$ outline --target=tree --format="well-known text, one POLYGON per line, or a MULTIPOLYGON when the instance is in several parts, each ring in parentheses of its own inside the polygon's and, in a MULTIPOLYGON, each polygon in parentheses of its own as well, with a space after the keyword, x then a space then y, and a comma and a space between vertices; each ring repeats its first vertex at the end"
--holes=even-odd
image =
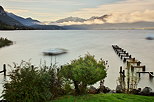
POLYGON ((79 57, 79 59, 73 60, 69 65, 69 63, 63 66, 62 67, 60 71, 60 75, 68 80, 71 80, 73 82, 75 89, 75 93, 78 94, 82 94, 86 92, 87 85, 91 85, 99 81, 104 79, 105 78, 107 74, 106 72, 105 61, 102 60, 102 59, 98 61, 94 58, 95 57, 89 54, 86 54, 85 57, 79 57))

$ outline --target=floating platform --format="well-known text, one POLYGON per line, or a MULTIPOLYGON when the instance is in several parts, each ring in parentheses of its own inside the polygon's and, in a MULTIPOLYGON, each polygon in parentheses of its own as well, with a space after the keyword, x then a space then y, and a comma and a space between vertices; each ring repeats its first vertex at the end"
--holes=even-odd
POLYGON ((68 52, 68 50, 61 48, 53 48, 55 49, 50 49, 46 51, 43 51, 43 54, 46 55, 58 55, 63 54, 68 52))

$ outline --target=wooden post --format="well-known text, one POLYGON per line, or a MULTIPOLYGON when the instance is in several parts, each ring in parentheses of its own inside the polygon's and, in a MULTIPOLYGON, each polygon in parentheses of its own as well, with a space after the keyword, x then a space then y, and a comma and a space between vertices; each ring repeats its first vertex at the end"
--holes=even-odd
POLYGON ((140 77, 140 72, 139 74, 139 79, 140 77))
POLYGON ((6 64, 4 64, 3 67, 4 76, 6 76, 6 64))
POLYGON ((31 65, 32 70, 34 70, 34 65, 31 65))
POLYGON ((137 66, 140 66, 141 62, 139 62, 141 61, 137 62, 137 66))
POLYGON ((124 58, 123 62, 126 62, 126 58, 124 58))
POLYGON ((59 67, 58 69, 57 67, 57 74, 60 70, 59 67))
POLYGON ((153 73, 154 72, 149 72, 149 78, 152 78, 153 76, 152 77, 153 73))
POLYGON ((134 61, 135 61, 135 58, 131 59, 134 61))
POLYGON ((122 66, 120 66, 120 73, 122 73, 122 66))
POLYGON ((131 71, 134 72, 134 68, 131 64, 131 71))
POLYGON ((145 72, 145 66, 143 66, 142 71, 145 72))
POLYGON ((123 83, 125 80, 125 70, 123 70, 123 83))

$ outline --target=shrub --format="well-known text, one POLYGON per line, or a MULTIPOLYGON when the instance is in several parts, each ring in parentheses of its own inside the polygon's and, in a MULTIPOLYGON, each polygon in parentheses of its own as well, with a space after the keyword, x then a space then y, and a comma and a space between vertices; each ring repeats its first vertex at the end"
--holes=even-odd
POLYGON ((33 67, 31 64, 27 63, 22 63, 22 65, 21 65, 11 72, 9 76, 11 80, 5 83, 4 86, 5 89, 4 89, 2 97, 7 101, 10 102, 44 102, 48 101, 52 99, 60 93, 57 93, 59 83, 58 83, 55 71, 53 68, 49 68, 45 66, 39 68, 37 67, 33 67))
POLYGON ((106 72, 105 61, 101 60, 98 61, 94 58, 95 57, 89 54, 86 54, 85 57, 81 57, 78 59, 71 61, 71 63, 69 64, 64 65, 60 71, 60 73, 59 73, 61 77, 68 79, 66 80, 71 80, 73 83, 75 88, 75 92, 78 96, 78 94, 82 94, 86 93, 86 91, 87 85, 91 85, 99 81, 104 79, 105 78, 107 74, 106 72))

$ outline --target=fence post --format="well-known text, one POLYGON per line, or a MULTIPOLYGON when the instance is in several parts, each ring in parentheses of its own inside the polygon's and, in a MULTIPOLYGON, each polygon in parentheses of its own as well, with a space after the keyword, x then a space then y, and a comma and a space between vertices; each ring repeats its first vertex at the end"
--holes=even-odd
POLYGON ((3 67, 4 76, 6 76, 6 64, 4 64, 3 67))

